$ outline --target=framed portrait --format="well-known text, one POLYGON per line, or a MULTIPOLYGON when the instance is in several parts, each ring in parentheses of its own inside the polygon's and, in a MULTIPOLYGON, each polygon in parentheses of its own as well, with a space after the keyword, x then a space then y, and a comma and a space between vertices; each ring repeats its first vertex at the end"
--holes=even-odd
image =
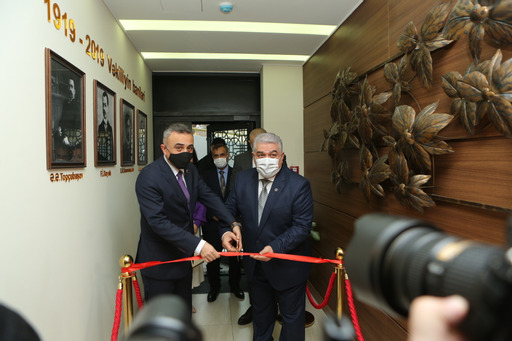
POLYGON ((146 165, 148 161, 147 160, 148 153, 147 150, 147 115, 141 111, 137 110, 137 150, 137 161, 138 165, 146 165))
POLYGON ((135 110, 134 106, 125 100, 121 98, 121 109, 120 113, 121 117, 121 139, 122 143, 121 162, 121 166, 131 166, 135 164, 135 153, 134 122, 135 110))
POLYGON ((45 48, 46 114, 47 160, 47 169, 67 168, 86 167, 85 105, 85 73, 80 70, 51 50, 45 48))
POLYGON ((115 137, 116 127, 115 123, 116 103, 116 94, 97 80, 94 80, 94 108, 95 146, 95 166, 116 165, 116 141, 115 137))

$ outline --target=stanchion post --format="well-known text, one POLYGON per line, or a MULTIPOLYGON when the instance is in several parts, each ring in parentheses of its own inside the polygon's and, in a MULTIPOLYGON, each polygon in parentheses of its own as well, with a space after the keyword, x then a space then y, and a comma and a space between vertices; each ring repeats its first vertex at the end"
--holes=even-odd
MULTIPOLYGON (((133 274, 122 271, 121 278, 122 284, 124 288, 123 293, 123 313, 125 328, 125 334, 127 333, 130 326, 132 322, 133 316, 133 311, 132 288, 132 282, 133 274)), ((121 267, 124 268, 130 267, 133 263, 133 258, 129 255, 125 255, 121 257, 120 262, 121 267)))
POLYGON ((337 248, 336 253, 336 258, 341 261, 336 267, 335 271, 337 275, 337 317, 340 321, 342 317, 343 307, 343 303, 344 281, 344 271, 343 262, 344 252, 342 248, 337 248))

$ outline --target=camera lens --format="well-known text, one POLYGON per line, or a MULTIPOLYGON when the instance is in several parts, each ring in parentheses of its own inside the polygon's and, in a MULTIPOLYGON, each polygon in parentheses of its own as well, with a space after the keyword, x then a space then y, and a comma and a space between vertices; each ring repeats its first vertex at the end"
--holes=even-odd
POLYGON ((445 234, 431 224, 415 219, 378 214, 369 214, 357 220, 355 226, 355 234, 346 251, 345 264, 358 299, 393 315, 400 314, 406 316, 411 302, 415 297, 423 295, 446 296, 456 294, 464 296, 470 303, 470 312, 460 327, 474 340, 510 340, 511 332, 509 322, 512 315, 512 287, 510 278, 505 278, 505 274, 510 272, 510 265, 504 256, 506 251, 501 248, 463 239, 445 234))

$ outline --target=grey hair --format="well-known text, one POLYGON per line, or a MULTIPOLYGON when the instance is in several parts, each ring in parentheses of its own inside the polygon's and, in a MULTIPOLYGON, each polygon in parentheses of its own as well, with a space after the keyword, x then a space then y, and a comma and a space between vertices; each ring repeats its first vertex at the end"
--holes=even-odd
POLYGON ((266 144, 267 143, 273 143, 277 144, 281 153, 283 152, 283 146, 281 138, 277 135, 273 133, 263 133, 258 135, 257 135, 254 141, 254 148, 256 151, 256 146, 258 146, 258 144, 262 143, 266 144))
POLYGON ((188 125, 181 123, 174 123, 167 127, 163 134, 163 141, 162 139, 163 144, 165 144, 167 139, 171 134, 171 133, 175 132, 183 134, 184 133, 190 134, 192 135, 193 133, 191 129, 188 125))

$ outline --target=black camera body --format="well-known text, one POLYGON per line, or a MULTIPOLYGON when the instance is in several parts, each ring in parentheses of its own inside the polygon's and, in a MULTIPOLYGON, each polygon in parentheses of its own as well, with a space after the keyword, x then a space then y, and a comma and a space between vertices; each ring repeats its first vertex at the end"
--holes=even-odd
POLYGON ((355 224, 355 233, 345 253, 345 266, 352 282, 357 299, 382 310, 389 314, 407 316, 411 301, 416 297, 422 295, 447 296, 457 294, 466 298, 470 304, 470 311, 460 326, 460 330, 471 340, 512 340, 512 250, 460 238, 446 234, 432 224, 416 219, 374 213, 366 215, 358 219, 355 224))

